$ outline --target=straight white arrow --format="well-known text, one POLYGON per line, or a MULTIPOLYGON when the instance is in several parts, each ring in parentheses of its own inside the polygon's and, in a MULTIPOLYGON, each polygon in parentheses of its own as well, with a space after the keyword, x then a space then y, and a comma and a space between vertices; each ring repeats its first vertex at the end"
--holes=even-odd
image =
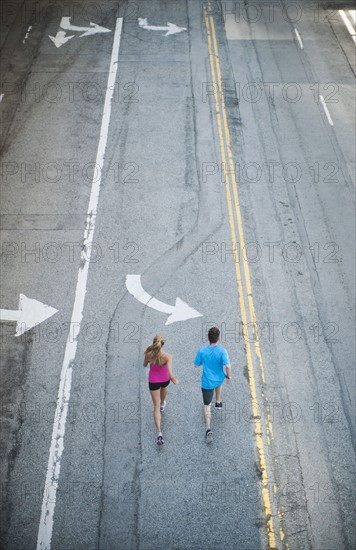
POLYGON ((175 306, 169 305, 154 298, 147 293, 143 288, 141 282, 141 275, 126 275, 126 287, 130 294, 134 296, 137 300, 151 308, 164 313, 170 314, 165 324, 168 325, 178 321, 181 321, 202 316, 203 315, 187 304, 178 297, 177 296, 175 306))
POLYGON ((91 35, 98 33, 106 33, 111 32, 111 30, 100 26, 96 24, 91 22, 89 23, 91 27, 84 27, 76 26, 71 24, 71 17, 62 17, 61 21, 60 26, 63 30, 83 32, 80 37, 91 35))
POLYGON ((169 22, 168 21, 167 26, 158 26, 148 25, 147 18, 138 18, 139 26, 147 30, 162 31, 167 31, 164 36, 167 36, 173 34, 179 33, 186 30, 188 29, 182 27, 178 27, 178 26, 169 22))
POLYGON ((42 322, 58 312, 58 310, 34 299, 27 298, 24 294, 20 294, 19 305, 18 310, 10 310, 0 309, 0 321, 16 321, 17 323, 15 336, 19 336, 36 325, 42 322))

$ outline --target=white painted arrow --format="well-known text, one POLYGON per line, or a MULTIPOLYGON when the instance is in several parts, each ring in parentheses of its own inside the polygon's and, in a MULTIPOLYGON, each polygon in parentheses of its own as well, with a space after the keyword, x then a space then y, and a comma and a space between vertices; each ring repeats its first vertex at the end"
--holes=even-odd
POLYGON ((178 297, 177 296, 175 306, 172 306, 156 299, 149 295, 143 288, 141 282, 141 275, 126 275, 126 287, 130 294, 134 296, 137 300, 151 308, 164 313, 170 314, 165 324, 168 325, 178 321, 181 321, 202 316, 203 315, 187 304, 178 297))
POLYGON ((68 31, 72 31, 83 32, 80 37, 91 35, 98 33, 106 33, 111 32, 111 30, 100 26, 94 23, 90 22, 90 27, 84 27, 76 26, 71 24, 71 17, 62 17, 60 25, 61 28, 68 31))
POLYGON ((173 34, 179 33, 188 29, 180 27, 179 27, 169 22, 168 21, 167 26, 158 26, 148 25, 147 18, 138 18, 139 26, 147 30, 162 31, 167 31, 164 36, 167 36, 173 34))
POLYGON ((66 32, 64 31, 59 30, 56 35, 55 37, 49 35, 49 37, 58 49, 60 47, 76 35, 66 36, 66 32))
POLYGON ((16 321, 17 323, 15 336, 19 336, 36 325, 42 322, 58 312, 58 310, 34 299, 31 299, 20 293, 19 306, 18 310, 10 310, 0 309, 0 321, 16 321))
POLYGON ((111 30, 100 26, 94 23, 90 22, 90 27, 83 27, 72 25, 70 17, 62 17, 60 24, 60 28, 57 32, 55 37, 49 35, 49 37, 58 49, 69 40, 76 35, 67 36, 65 31, 82 32, 82 34, 78 37, 82 37, 92 35, 99 33, 106 33, 111 32, 111 30))

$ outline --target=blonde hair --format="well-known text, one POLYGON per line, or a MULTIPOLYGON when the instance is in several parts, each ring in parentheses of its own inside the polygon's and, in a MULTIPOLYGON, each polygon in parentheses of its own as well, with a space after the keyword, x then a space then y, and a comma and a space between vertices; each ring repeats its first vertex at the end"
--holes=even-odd
POLYGON ((157 364, 162 365, 166 364, 166 359, 163 355, 161 351, 161 349, 163 346, 165 341, 163 337, 159 335, 156 335, 153 340, 153 342, 150 346, 149 345, 145 351, 145 355, 148 355, 150 359, 150 362, 157 364))

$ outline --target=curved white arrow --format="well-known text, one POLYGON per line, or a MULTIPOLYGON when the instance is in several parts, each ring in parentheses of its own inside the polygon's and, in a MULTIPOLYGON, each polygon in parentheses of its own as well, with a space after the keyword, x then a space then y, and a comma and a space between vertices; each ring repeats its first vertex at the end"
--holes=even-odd
POLYGON ((169 305, 154 298, 143 289, 141 282, 141 275, 126 275, 126 286, 129 293, 142 303, 158 311, 170 314, 165 324, 168 325, 178 321, 183 321, 192 318, 203 316, 203 315, 180 299, 177 296, 175 306, 169 305))
POLYGON ((138 22, 140 27, 145 29, 148 30, 163 31, 167 31, 164 36, 167 36, 173 34, 179 33, 186 30, 188 29, 182 27, 178 27, 178 26, 169 22, 168 21, 167 26, 156 26, 148 25, 147 18, 138 18, 138 22))
POLYGON ((19 336, 36 325, 42 322, 58 312, 58 310, 34 299, 31 299, 20 293, 19 306, 18 310, 10 310, 0 309, 0 321, 16 321, 17 323, 15 336, 19 336))

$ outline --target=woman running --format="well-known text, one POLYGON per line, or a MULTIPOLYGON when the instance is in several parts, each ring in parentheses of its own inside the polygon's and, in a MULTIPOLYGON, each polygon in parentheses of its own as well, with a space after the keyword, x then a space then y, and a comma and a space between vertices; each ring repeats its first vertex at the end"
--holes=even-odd
POLYGON ((153 342, 145 351, 144 358, 144 368, 150 363, 150 369, 148 378, 150 391, 154 407, 153 412, 153 416, 157 431, 156 441, 157 445, 162 445, 164 442, 161 430, 161 414, 165 409, 166 405, 167 387, 171 381, 175 384, 179 384, 179 380, 174 376, 172 368, 172 354, 162 352, 162 348, 164 344, 164 338, 158 335, 154 337, 153 342))

